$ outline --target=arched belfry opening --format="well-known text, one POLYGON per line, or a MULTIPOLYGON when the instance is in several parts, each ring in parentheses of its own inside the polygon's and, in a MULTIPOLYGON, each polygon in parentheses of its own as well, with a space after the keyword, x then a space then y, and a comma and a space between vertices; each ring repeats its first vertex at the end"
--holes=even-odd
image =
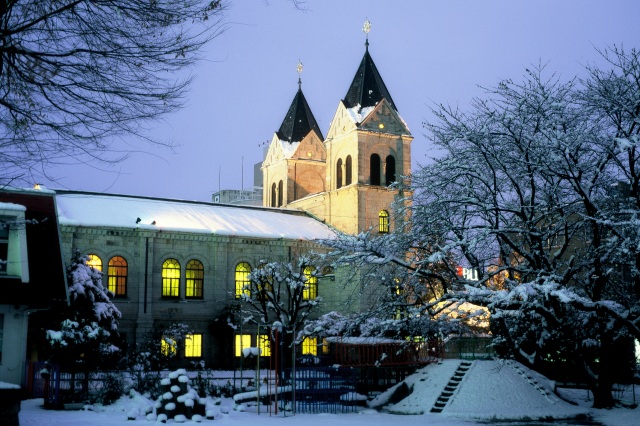
POLYGON ((345 186, 351 184, 352 182, 352 158, 350 155, 346 157, 345 166, 345 186))
POLYGON ((387 155, 385 162, 385 176, 386 180, 385 185, 388 186, 392 184, 392 183, 396 181, 396 165, 395 158, 391 155, 387 155))
POLYGON ((379 186, 381 182, 380 180, 381 160, 379 155, 374 153, 370 158, 370 185, 375 185, 379 186))

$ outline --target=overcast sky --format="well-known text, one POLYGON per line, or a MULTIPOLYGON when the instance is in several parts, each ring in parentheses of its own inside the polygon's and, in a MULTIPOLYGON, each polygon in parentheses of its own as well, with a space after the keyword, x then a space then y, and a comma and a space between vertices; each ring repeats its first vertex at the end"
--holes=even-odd
POLYGON ((117 166, 69 166, 51 171, 59 178, 57 182, 44 182, 48 187, 206 201, 211 201, 211 194, 219 189, 250 188, 253 182, 253 165, 262 159, 264 142, 269 141, 280 125, 297 90, 297 61, 303 62, 302 89, 325 136, 339 102, 345 95, 364 53, 363 22, 368 18, 372 25, 369 36, 370 52, 400 112, 415 138, 412 145, 413 169, 429 160, 430 144, 421 123, 431 119, 429 108, 436 103, 452 104, 466 110, 472 98, 484 94, 480 86, 492 86, 504 78, 521 79, 526 67, 541 61, 565 80, 582 73, 584 64, 602 62, 595 50, 616 44, 640 49, 640 0, 507 0, 503 1, 419 0, 309 0, 304 3, 305 11, 296 10, 288 0, 236 0, 230 2, 226 17, 227 30, 208 46, 204 59, 193 71, 196 79, 189 92, 187 107, 153 126, 148 136, 173 141, 177 146, 173 151, 154 147, 132 140, 126 142, 139 151, 117 166))

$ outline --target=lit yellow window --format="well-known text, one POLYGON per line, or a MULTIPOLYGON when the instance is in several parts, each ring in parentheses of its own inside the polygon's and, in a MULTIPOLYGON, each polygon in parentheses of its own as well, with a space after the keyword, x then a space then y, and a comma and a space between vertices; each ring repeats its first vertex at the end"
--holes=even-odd
POLYGON ((247 348, 251 347, 251 335, 243 335, 237 334, 235 337, 235 356, 238 357, 242 356, 242 349, 247 348))
POLYGON ((302 342, 302 355, 312 355, 316 356, 318 351, 317 344, 317 338, 313 337, 305 337, 302 342))
POLYGON ((203 287, 204 269, 203 265, 200 261, 196 260, 192 260, 187 263, 186 269, 185 288, 185 294, 187 298, 203 298, 203 287))
POLYGON ((87 257, 88 259, 86 263, 89 266, 97 270, 102 272, 102 268, 103 266, 102 261, 100 257, 94 254, 88 254, 87 257))
POLYGON ((389 213, 385 210, 381 210, 379 213, 379 233, 389 233, 389 213))
POLYGON ((202 357, 202 334, 189 334, 185 336, 185 357, 202 357))
POLYGON ((175 259, 168 259, 164 261, 162 268, 162 297, 179 297, 180 268, 179 262, 175 259))
POLYGON ((115 256, 109 260, 108 267, 108 289, 117 297, 125 297, 127 293, 127 285, 128 265, 126 260, 120 256, 115 256))
POLYGON ((303 298, 306 300, 315 299, 318 295, 318 287, 317 289, 318 281, 317 277, 315 274, 315 267, 312 266, 308 266, 304 268, 303 272, 307 280, 304 287, 303 292, 303 298))
POLYGON ((249 296, 251 295, 249 275, 251 271, 251 268, 249 264, 245 262, 241 262, 236 266, 235 273, 235 297, 240 298, 244 295, 249 296))
POLYGON ((169 337, 163 336, 161 340, 161 351, 162 355, 167 356, 171 356, 175 355, 177 346, 175 341, 169 337))
POLYGON ((261 356, 271 356, 271 346, 270 337, 267 335, 259 335, 258 337, 259 347, 261 351, 261 356))
POLYGON ((330 345, 328 340, 327 339, 323 339, 322 342, 322 354, 324 355, 328 355, 330 351, 330 345))

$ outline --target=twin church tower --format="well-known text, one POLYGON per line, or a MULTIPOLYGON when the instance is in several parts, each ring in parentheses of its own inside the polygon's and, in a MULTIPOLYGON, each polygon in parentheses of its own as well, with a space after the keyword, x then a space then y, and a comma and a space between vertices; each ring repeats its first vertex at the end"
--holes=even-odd
MULTIPOLYGON (((399 196, 399 190, 388 186, 411 173, 410 145, 413 138, 406 124, 399 114, 396 106, 369 52, 368 38, 364 55, 345 97, 340 101, 326 137, 321 132, 303 93, 300 80, 298 90, 279 129, 274 135, 262 164, 263 184, 263 205, 267 207, 280 207, 306 211, 345 233, 354 234, 371 229, 373 233, 385 233, 393 229, 391 205, 399 196)), ((364 29, 368 33, 368 21, 364 29)))

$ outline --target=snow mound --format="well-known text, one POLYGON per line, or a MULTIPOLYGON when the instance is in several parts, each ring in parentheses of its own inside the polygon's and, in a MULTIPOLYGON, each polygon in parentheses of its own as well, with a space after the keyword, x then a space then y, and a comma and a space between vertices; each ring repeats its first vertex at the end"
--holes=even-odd
MULTIPOLYGON (((553 382, 517 363, 492 360, 486 361, 477 360, 473 362, 441 413, 445 416, 474 420, 482 419, 505 420, 552 418, 568 418, 590 413, 588 409, 567 404, 553 393, 553 382)), ((440 363, 428 365, 376 398, 369 406, 374 407, 384 406, 390 414, 412 414, 416 415, 429 413, 434 404, 460 364, 461 360, 446 360, 440 363), (402 394, 401 387, 405 388, 404 393, 410 393, 398 402, 393 397, 402 394)))

